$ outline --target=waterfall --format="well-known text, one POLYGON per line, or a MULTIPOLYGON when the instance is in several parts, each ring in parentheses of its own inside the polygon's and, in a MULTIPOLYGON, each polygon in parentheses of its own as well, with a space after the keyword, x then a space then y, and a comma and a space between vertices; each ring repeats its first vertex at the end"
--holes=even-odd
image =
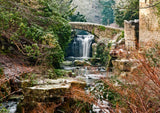
POLYGON ((94 37, 94 35, 77 35, 77 37, 75 37, 73 41, 72 41, 70 46, 71 46, 69 50, 67 51, 70 51, 70 55, 68 56, 78 57, 82 58, 86 58, 90 57, 91 47, 94 37))
POLYGON ((78 57, 82 57, 85 58, 90 57, 90 55, 91 45, 94 38, 94 35, 79 35, 77 36, 77 40, 79 43, 79 48, 78 46, 79 50, 79 54, 80 53, 78 57))
POLYGON ((94 37, 93 35, 86 35, 82 42, 83 46, 83 56, 81 57, 87 58, 85 57, 89 57, 91 45, 92 41, 94 37))

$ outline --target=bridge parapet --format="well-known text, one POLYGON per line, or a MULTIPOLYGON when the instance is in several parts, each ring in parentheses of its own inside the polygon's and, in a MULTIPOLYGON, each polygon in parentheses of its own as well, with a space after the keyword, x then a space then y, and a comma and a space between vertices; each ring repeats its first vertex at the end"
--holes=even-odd
POLYGON ((70 26, 71 25, 73 29, 78 29, 87 31, 92 34, 99 38, 108 38, 112 39, 114 36, 124 30, 120 28, 110 27, 111 26, 106 26, 99 24, 94 23, 82 22, 70 22, 70 26))

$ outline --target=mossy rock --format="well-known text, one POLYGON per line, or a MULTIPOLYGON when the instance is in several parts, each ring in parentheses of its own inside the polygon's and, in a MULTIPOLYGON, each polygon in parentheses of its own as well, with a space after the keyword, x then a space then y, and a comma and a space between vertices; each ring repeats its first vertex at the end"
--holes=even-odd
POLYGON ((22 100, 23 99, 23 95, 11 95, 10 97, 9 95, 9 100, 17 101, 18 100, 22 100))
POLYGON ((66 66, 72 66, 73 62, 72 64, 72 61, 63 61, 61 65, 66 66))
POLYGON ((101 31, 105 31, 106 30, 105 26, 100 26, 97 28, 101 31))
POLYGON ((91 66, 91 64, 89 62, 85 61, 75 60, 74 62, 74 66, 91 66))
POLYGON ((71 84, 60 83, 60 84, 43 85, 39 85, 32 87, 28 87, 24 89, 23 88, 24 95, 24 99, 27 101, 34 101, 39 102, 44 101, 42 102, 51 101, 49 100, 56 97, 60 97, 65 95, 65 93, 69 92, 69 90, 71 86, 71 84))

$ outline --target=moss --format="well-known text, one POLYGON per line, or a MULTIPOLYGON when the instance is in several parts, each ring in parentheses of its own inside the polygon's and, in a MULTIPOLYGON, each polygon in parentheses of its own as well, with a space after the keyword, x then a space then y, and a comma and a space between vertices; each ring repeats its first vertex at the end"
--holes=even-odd
POLYGON ((0 109, 0 113, 9 113, 9 109, 8 111, 5 107, 3 107, 0 109))
POLYGON ((68 75, 69 71, 64 70, 60 69, 51 69, 47 70, 47 72, 48 78, 53 79, 60 78, 65 76, 68 75))
POLYGON ((122 31, 120 36, 116 39, 116 43, 117 42, 123 38, 124 38, 124 31, 122 31))
POLYGON ((0 68, 0 75, 3 75, 4 73, 3 68, 0 68))
POLYGON ((93 27, 92 32, 93 36, 95 33, 94 30, 95 32, 95 27, 93 27))
POLYGON ((36 74, 33 73, 30 77, 30 82, 32 87, 33 86, 39 82, 36 80, 36 74))
POLYGON ((113 29, 111 33, 112 35, 113 36, 118 33, 118 31, 113 29))
POLYGON ((105 26, 98 26, 98 29, 101 31, 105 31, 106 30, 105 26))

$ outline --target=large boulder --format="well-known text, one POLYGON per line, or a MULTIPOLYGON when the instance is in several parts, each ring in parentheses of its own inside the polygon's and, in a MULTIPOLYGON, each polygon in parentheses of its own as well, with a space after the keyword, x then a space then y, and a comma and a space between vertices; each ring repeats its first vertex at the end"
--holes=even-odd
MULTIPOLYGON (((33 86, 30 85, 29 80, 25 80, 21 83, 24 85, 22 85, 24 97, 23 101, 20 103, 19 103, 17 112, 20 113, 37 113, 37 109, 38 111, 38 113, 41 113, 41 109, 40 112, 38 108, 41 107, 45 108, 45 111, 47 111, 47 113, 53 113, 58 103, 59 105, 65 101, 70 102, 66 97, 67 95, 71 93, 71 88, 75 87, 79 88, 84 89, 85 86, 86 88, 86 82, 78 80, 79 79, 67 78, 61 78, 56 80, 52 79, 37 79, 35 84, 32 84, 33 86)), ((72 101, 74 101, 73 99, 72 101)))

